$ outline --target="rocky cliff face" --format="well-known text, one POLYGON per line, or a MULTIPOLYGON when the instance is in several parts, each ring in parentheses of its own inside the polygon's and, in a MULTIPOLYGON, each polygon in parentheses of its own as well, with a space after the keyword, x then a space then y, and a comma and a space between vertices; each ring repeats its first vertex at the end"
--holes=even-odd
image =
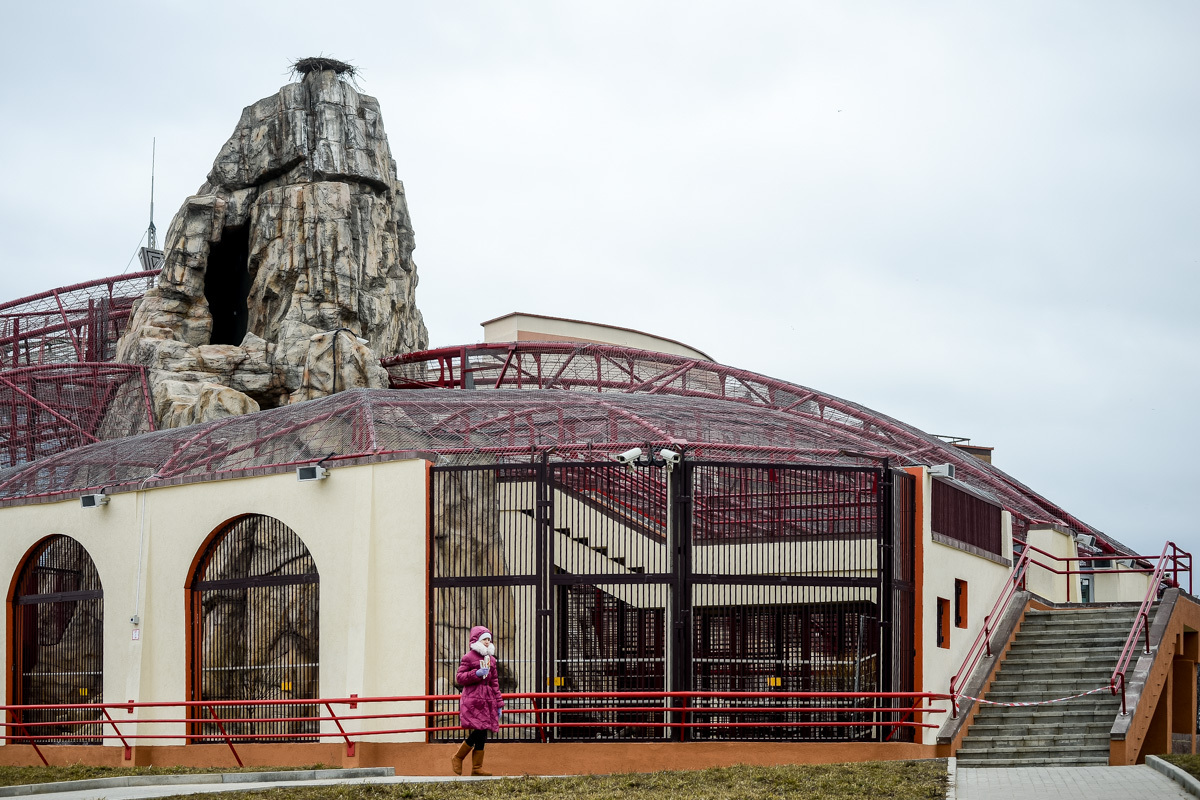
POLYGON ((139 303, 118 346, 117 361, 148 366, 156 415, 162 427, 185 425, 318 397, 351 388, 388 386, 378 357, 426 348, 427 333, 415 300, 414 238, 403 189, 392 160, 377 101, 356 91, 332 69, 305 73, 303 79, 245 109, 233 135, 222 148, 204 185, 176 214, 165 238, 165 265, 156 285, 139 303))

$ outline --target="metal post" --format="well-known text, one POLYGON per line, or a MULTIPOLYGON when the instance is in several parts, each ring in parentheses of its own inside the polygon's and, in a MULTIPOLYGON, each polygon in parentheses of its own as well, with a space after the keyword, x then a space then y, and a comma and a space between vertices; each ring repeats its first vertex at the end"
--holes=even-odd
MULTIPOLYGON (((684 461, 675 466, 666 468, 667 506, 671 517, 668 523, 672 563, 671 603, 670 601, 672 633, 671 673, 666 687, 671 691, 690 691, 692 687, 692 644, 691 593, 692 497, 693 464, 684 461)), ((678 739, 685 742, 690 738, 685 727, 680 726, 678 739)))
MULTIPOLYGON (((894 526, 894 481, 886 458, 877 474, 878 481, 879 525, 877 532, 878 553, 877 558, 879 621, 879 654, 876 691, 895 692, 896 671, 895 654, 895 633, 902 627, 895 624, 894 591, 895 575, 894 526)), ((878 740, 883 737, 882 727, 874 727, 872 731, 872 738, 878 740)), ((887 699, 886 708, 894 708, 894 699, 887 699)))
MULTIPOLYGON (((539 691, 555 691, 553 678, 557 673, 555 661, 555 638, 553 634, 553 589, 550 582, 553 571, 553 504, 549 482, 549 454, 543 452, 535 472, 535 572, 536 576, 535 597, 536 611, 535 634, 535 683, 539 691)), ((550 709, 557 705, 554 700, 549 700, 547 704, 550 709)), ((542 738, 546 742, 545 730, 539 727, 542 738)))
POLYGON ((206 707, 215 722, 226 743, 232 752, 239 767, 245 767, 234 745, 224 727, 220 719, 215 713, 214 708, 210 705, 206 707))

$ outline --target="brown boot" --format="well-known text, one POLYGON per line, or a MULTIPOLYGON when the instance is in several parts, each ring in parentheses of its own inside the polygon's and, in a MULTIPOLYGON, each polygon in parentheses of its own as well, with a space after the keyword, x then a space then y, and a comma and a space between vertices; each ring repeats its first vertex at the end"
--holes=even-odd
POLYGON ((459 748, 451 760, 452 771, 457 775, 462 775, 463 759, 472 752, 472 748, 465 740, 459 747, 459 748))
POLYGON ((472 758, 473 758, 471 776, 491 776, 492 773, 484 771, 482 767, 484 759, 484 752, 481 750, 474 750, 472 758))

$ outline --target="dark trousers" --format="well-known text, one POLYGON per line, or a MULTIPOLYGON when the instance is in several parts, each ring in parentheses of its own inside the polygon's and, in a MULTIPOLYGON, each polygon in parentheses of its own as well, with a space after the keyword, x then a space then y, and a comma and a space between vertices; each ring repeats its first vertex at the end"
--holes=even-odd
POLYGON ((477 751, 484 751, 488 730, 482 730, 468 729, 469 733, 466 740, 467 744, 477 751))

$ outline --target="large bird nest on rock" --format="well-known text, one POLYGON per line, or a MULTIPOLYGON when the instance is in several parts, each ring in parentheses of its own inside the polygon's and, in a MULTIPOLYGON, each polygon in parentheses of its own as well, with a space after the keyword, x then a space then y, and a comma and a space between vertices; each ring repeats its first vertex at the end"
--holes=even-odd
POLYGON ((314 72, 329 71, 335 72, 340 79, 354 83, 359 74, 359 70, 354 65, 335 59, 322 56, 298 59, 291 64, 291 73, 302 77, 314 72))

